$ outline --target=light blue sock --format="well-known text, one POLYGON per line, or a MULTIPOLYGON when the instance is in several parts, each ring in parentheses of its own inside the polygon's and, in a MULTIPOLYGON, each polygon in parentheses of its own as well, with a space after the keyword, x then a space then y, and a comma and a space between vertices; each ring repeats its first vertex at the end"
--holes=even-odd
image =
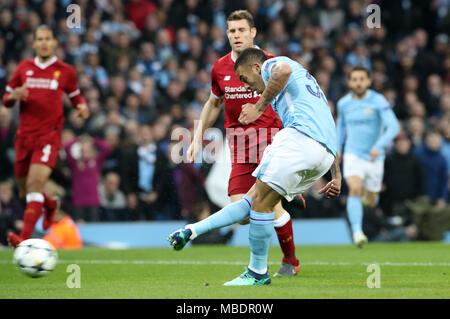
POLYGON ((362 202, 360 197, 355 197, 351 196, 353 197, 348 197, 346 207, 348 216, 353 233, 357 232, 362 231, 363 211, 363 207, 362 202))
POLYGON ((236 202, 229 204, 219 211, 208 217, 198 222, 191 225, 185 226, 193 230, 193 234, 190 239, 193 239, 199 235, 206 233, 212 230, 234 224, 241 221, 249 216, 252 201, 251 197, 246 195, 240 200, 236 202))
POLYGON ((252 210, 250 212, 250 217, 249 240, 251 253, 250 258, 249 269, 257 273, 262 274, 267 273, 267 260, 271 237, 274 230, 274 213, 259 213, 252 210))

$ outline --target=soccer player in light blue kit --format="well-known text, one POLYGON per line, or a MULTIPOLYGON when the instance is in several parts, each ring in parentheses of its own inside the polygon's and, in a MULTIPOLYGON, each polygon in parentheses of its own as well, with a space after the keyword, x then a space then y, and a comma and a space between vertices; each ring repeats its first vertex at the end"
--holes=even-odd
POLYGON ((167 239, 176 250, 182 249, 188 241, 203 233, 238 222, 250 216, 249 239, 251 253, 249 266, 243 274, 231 281, 227 282, 224 286, 240 286, 269 284, 271 280, 268 272, 267 261, 270 239, 273 232, 274 206, 283 197, 290 201, 298 194, 307 190, 330 169, 333 179, 318 193, 326 193, 328 199, 340 195, 341 177, 338 160, 336 160, 337 146, 336 127, 325 96, 314 78, 298 63, 286 57, 267 58, 263 51, 253 48, 243 50, 235 63, 235 72, 239 79, 244 83, 245 87, 262 95, 256 104, 244 104, 239 119, 244 125, 256 120, 270 104, 283 122, 283 129, 276 134, 272 143, 265 150, 260 164, 252 174, 257 178, 256 182, 243 199, 227 206, 210 217, 172 233, 167 239))
POLYGON ((385 153, 384 148, 395 138, 399 131, 399 125, 397 119, 388 102, 382 95, 370 89, 371 82, 369 69, 358 66, 349 71, 348 82, 351 92, 340 99, 337 104, 338 116, 338 141, 339 159, 345 140, 345 146, 343 158, 343 174, 349 189, 346 209, 352 230, 354 243, 359 247, 368 242, 362 230, 363 213, 363 205, 370 207, 375 207, 378 194, 382 185, 385 153))

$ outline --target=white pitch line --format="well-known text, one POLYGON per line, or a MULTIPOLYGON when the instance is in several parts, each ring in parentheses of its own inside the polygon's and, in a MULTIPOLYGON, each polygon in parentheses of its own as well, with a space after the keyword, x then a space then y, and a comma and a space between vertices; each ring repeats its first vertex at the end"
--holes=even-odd
MULTIPOLYGON (((101 260, 92 260, 86 259, 84 260, 59 260, 58 263, 63 264, 112 264, 125 265, 129 264, 140 265, 243 265, 247 265, 249 261, 201 261, 179 260, 101 260)), ((304 262, 300 264, 305 266, 309 265, 314 266, 366 266, 372 264, 377 264, 381 266, 443 266, 450 267, 450 262, 441 262, 436 263, 430 262, 375 262, 377 261, 357 263, 347 262, 338 262, 316 261, 304 262)), ((6 260, 0 260, 0 264, 5 264, 12 263, 12 261, 6 260)), ((276 265, 280 262, 270 262, 269 260, 268 265, 276 265)))

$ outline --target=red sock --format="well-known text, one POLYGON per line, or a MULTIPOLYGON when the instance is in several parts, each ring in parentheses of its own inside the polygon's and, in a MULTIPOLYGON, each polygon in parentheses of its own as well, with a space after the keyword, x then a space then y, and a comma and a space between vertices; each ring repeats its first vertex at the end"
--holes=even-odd
POLYGON ((42 193, 44 197, 44 208, 49 211, 55 209, 56 207, 56 201, 44 193, 42 193))
POLYGON ((27 204, 24 214, 24 220, 23 218, 24 223, 23 228, 20 235, 24 240, 30 238, 34 230, 36 224, 38 220, 42 213, 43 207, 43 202, 33 201, 29 201, 27 204))
POLYGON ((284 255, 283 258, 283 262, 288 262, 294 265, 294 266, 298 266, 299 262, 295 255, 295 246, 294 242, 292 225, 292 221, 289 217, 289 221, 284 224, 283 226, 279 227, 275 227, 275 228, 282 251, 284 255))

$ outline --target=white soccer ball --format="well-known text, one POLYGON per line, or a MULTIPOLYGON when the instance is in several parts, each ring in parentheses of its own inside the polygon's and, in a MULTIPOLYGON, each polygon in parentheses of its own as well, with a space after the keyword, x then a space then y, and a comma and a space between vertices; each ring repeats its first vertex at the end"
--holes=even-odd
POLYGON ((31 277, 41 277, 47 275, 55 268, 57 261, 57 253, 54 247, 48 242, 42 239, 29 239, 20 243, 15 250, 13 260, 22 272, 31 277))

